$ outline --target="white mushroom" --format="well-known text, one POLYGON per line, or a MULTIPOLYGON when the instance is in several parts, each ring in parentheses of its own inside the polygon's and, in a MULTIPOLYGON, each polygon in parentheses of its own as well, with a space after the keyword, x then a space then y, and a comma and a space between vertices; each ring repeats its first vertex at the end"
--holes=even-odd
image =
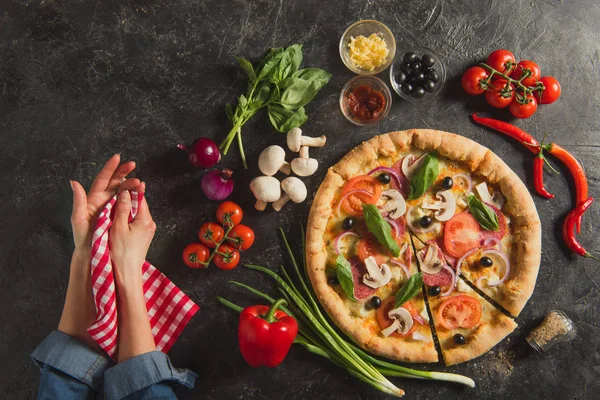
POLYGON ((405 176, 410 181, 415 173, 423 163, 424 157, 422 156, 418 158, 412 154, 410 154, 404 158, 401 165, 402 171, 405 176))
POLYGON ((428 274, 437 274, 443 269, 444 265, 444 261, 440 257, 441 252, 439 247, 434 243, 430 243, 428 246, 426 251, 424 250, 419 251, 418 255, 420 263, 420 269, 424 272, 428 274))
POLYGON ((292 128, 287 135, 287 144, 289 149, 294 152, 298 152, 302 146, 313 147, 323 147, 326 142, 326 137, 323 135, 317 138, 302 136, 302 130, 299 128, 292 128))
POLYGON ((481 200, 485 203, 491 204, 495 206, 496 208, 501 209, 504 203, 504 199, 502 195, 499 191, 495 191, 493 196, 490 195, 486 182, 483 182, 475 186, 475 188, 481 200))
POLYGON ((395 321, 388 327, 382 330, 381 332, 383 336, 387 337, 396 331, 401 334, 407 333, 412 327, 414 323, 412 316, 409 311, 402 307, 398 307, 389 311, 387 316, 391 319, 395 321))
POLYGON ((368 286, 375 289, 384 286, 391 280, 392 276, 392 272, 387 264, 382 264, 380 268, 373 256, 370 256, 364 260, 364 262, 368 273, 363 276, 363 283, 368 286))
POLYGON ((405 200, 402 195, 398 190, 392 189, 388 189, 383 191, 381 195, 381 199, 388 200, 380 208, 380 212, 384 213, 388 212, 390 218, 395 219, 399 218, 405 214, 407 208, 405 200))
POLYGON ((295 177, 286 177, 281 183, 281 187, 285 194, 281 196, 278 200, 273 203, 273 207, 276 211, 280 211, 283 206, 290 200, 295 203, 301 203, 306 199, 307 195, 307 190, 305 184, 299 179, 295 177))
POLYGON ((260 211, 264 211, 267 203, 271 203, 277 201, 281 197, 281 193, 279 181, 276 178, 268 176, 261 176, 253 179, 250 183, 250 189, 256 198, 255 209, 260 211))
POLYGON ((290 171, 290 164, 285 161, 285 151, 281 146, 273 145, 268 147, 263 150, 259 157, 258 164, 260 170, 264 175, 269 176, 273 176, 279 171, 283 172, 284 174, 289 175, 290 171))
POLYGON ((318 160, 308 157, 308 147, 302 146, 300 149, 300 157, 292 160, 291 164, 291 168, 294 173, 299 176, 309 176, 315 173, 318 168, 318 160))
POLYGON ((456 210, 456 200, 454 196, 450 190, 440 191, 436 193, 435 197, 441 201, 433 203, 423 202, 422 209, 437 210, 434 214, 435 218, 440 221, 447 221, 451 219, 454 215, 456 210))

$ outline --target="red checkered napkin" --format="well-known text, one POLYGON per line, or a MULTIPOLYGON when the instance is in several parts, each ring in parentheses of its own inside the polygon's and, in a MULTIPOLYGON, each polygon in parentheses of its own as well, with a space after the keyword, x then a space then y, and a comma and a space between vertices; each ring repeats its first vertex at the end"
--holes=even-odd
MULTIPOLYGON (((112 265, 109 248, 109 232, 114 216, 113 208, 117 199, 116 195, 105 207, 100 215, 93 234, 92 248, 91 272, 93 287, 93 291, 98 319, 87 329, 91 336, 110 357, 114 356, 117 350, 118 336, 118 322, 115 285, 112 265)), ((162 273, 145 260, 142 268, 144 284, 143 289, 151 327, 157 349, 167 353, 192 317, 200 308, 178 288, 162 273)), ((143 195, 136 192, 131 192, 132 206, 129 222, 133 220, 137 214, 143 195)))

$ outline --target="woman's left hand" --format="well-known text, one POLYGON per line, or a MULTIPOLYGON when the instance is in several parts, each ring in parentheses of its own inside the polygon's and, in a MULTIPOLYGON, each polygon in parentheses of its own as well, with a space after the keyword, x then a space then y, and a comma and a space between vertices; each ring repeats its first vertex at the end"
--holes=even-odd
POLYGON ((75 246, 75 251, 81 250, 85 253, 91 252, 92 233, 99 214, 108 201, 118 192, 125 190, 132 190, 136 188, 140 185, 140 180, 136 178, 125 179, 127 175, 135 169, 135 162, 131 161, 120 165, 120 154, 115 154, 106 163, 95 179, 88 194, 79 182, 75 181, 71 181, 71 185, 73 190, 73 208, 71 220, 75 246))

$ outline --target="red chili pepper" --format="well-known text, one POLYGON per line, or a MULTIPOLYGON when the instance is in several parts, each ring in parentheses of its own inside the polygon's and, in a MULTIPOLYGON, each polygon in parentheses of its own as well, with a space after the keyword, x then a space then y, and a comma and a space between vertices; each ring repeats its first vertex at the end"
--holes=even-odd
POLYGON ((548 192, 544 186, 543 177, 543 173, 544 161, 545 163, 541 150, 538 155, 534 160, 534 187, 538 194, 545 198, 550 199, 555 197, 553 194, 548 192))
POLYGON ((577 240, 574 233, 575 226, 592 203, 594 199, 592 197, 579 204, 576 208, 572 209, 564 220, 562 233, 563 239, 567 245, 572 251, 581 256, 596 259, 594 260, 600 261, 599 259, 589 253, 585 249, 577 240))
POLYGON ((297 334, 298 328, 296 320, 281 310, 276 309, 281 305, 286 305, 285 300, 279 299, 270 306, 262 305, 256 305, 245 308, 240 315, 238 334, 239 347, 243 357, 251 366, 256 367, 264 365, 268 367, 274 367, 280 364, 286 356, 297 334))
POLYGON ((517 140, 533 153, 538 154, 541 147, 540 143, 533 137, 522 129, 510 124, 496 119, 479 117, 475 112, 471 116, 476 123, 486 126, 517 140))
MULTIPOLYGON (((588 184, 585 172, 582 165, 580 163, 572 154, 562 147, 554 143, 547 144, 543 147, 552 155, 558 159, 566 166, 573 178, 576 192, 576 205, 578 206, 588 200, 588 184)), ((579 234, 581 230, 581 220, 582 216, 579 216, 577 222, 577 233, 579 234)))

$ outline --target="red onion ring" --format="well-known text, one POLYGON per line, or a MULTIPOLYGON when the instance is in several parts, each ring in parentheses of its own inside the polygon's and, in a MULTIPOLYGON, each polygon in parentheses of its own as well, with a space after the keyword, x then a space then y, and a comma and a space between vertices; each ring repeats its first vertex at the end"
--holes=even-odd
POLYGON ((429 227, 425 228, 422 228, 414 226, 411 220, 411 212, 418 206, 414 205, 416 206, 411 206, 407 211, 405 215, 406 215, 406 220, 407 224, 411 230, 415 233, 419 233, 421 234, 430 232, 434 230, 436 226, 436 222, 432 222, 429 227))
MULTIPOLYGON (((480 288, 481 290, 481 284, 483 280, 487 280, 490 278, 486 276, 481 276, 481 277, 477 279, 476 284, 476 286, 480 288)), ((489 287, 489 284, 488 285, 489 287)))
POLYGON ((453 269, 447 265, 444 265, 443 269, 447 270, 451 275, 452 277, 452 283, 447 291, 441 294, 441 296, 448 296, 453 291, 456 284, 456 278, 458 275, 459 274, 455 273, 453 269))
POLYGON ((502 251, 502 245, 499 239, 495 237, 489 237, 485 239, 483 245, 487 247, 492 247, 497 246, 498 250, 501 251, 502 251))
POLYGON ((373 193, 363 189, 356 189, 358 190, 354 190, 350 191, 340 198, 336 210, 336 211, 339 216, 341 205, 345 199, 351 195, 358 194, 365 194, 373 197, 373 193))
POLYGON ((368 172, 368 175, 371 175, 379 171, 384 171, 390 174, 395 180, 398 186, 398 187, 402 187, 401 182, 400 175, 399 177, 398 172, 391 168, 383 166, 380 166, 368 172))
POLYGON ((459 259, 456 264, 456 269, 454 283, 451 288, 455 288, 457 284, 458 278, 460 274, 461 265, 465 260, 467 258, 478 251, 482 250, 479 246, 468 251, 462 256, 459 259))
POLYGON ((395 229, 397 237, 398 236, 400 235, 400 228, 397 222, 394 220, 388 217, 383 218, 395 229))
POLYGON ((455 174, 453 177, 453 181, 457 178, 464 178, 468 185, 468 187, 466 191, 468 193, 472 191, 472 189, 473 185, 472 180, 468 175, 464 174, 460 173, 462 174, 455 174))
POLYGON ((510 274, 510 262, 507 255, 504 253, 500 251, 493 249, 487 249, 482 252, 482 255, 489 254, 493 254, 499 256, 505 263, 505 269, 504 276, 500 279, 491 283, 488 279, 488 286, 491 287, 495 287, 506 281, 506 280, 510 274))
POLYGON ((347 236, 354 236, 359 237, 359 235, 354 232, 350 231, 346 231, 338 235, 334 240, 334 246, 337 254, 339 255, 341 252, 339 248, 339 241, 343 238, 347 236))
POLYGON ((398 266, 402 269, 405 274, 407 278, 410 278, 410 273, 408 269, 404 264, 399 261, 394 259, 390 259, 390 262, 398 266))
POLYGON ((426 324, 422 317, 418 314, 414 315, 412 315, 413 319, 420 323, 421 325, 425 325, 426 324))

